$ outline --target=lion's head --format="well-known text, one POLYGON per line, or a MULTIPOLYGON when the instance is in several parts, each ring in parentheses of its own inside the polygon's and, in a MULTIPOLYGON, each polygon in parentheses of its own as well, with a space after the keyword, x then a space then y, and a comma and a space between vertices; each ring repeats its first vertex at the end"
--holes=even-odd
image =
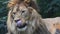
MULTIPOLYGON (((12 18, 14 22, 12 23, 16 23, 17 30, 22 31, 24 31, 28 29, 27 27, 28 27, 33 24, 28 23, 30 22, 29 21, 31 15, 30 12, 31 14, 30 8, 27 7, 22 4, 21 3, 18 7, 18 8, 19 9, 15 8, 12 13, 12 18), (31 25, 29 25, 29 24, 30 24, 31 25)), ((31 10, 32 10, 32 9, 31 8, 31 10)))
POLYGON ((13 8, 9 11, 8 16, 7 24, 8 28, 8 32, 12 32, 14 34, 14 33, 19 34, 48 34, 48 31, 44 23, 42 22, 41 17, 37 12, 36 10, 31 7, 27 6, 23 3, 19 4, 15 5, 17 6, 11 7, 13 8))

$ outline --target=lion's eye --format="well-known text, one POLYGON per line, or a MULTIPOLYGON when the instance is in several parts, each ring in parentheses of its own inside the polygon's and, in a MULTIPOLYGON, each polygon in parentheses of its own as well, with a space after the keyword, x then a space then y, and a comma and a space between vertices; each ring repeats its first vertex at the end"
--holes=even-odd
POLYGON ((23 14, 25 11, 22 11, 23 14))
POLYGON ((14 15, 17 13, 13 12, 14 15))

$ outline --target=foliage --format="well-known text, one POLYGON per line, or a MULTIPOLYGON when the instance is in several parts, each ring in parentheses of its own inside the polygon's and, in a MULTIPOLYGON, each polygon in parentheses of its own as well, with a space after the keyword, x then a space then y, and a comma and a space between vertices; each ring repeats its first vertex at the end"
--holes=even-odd
POLYGON ((7 15, 8 12, 6 7, 7 3, 5 2, 8 0, 0 0, 0 34, 5 34, 7 31, 6 23, 7 15))
POLYGON ((37 1, 39 6, 40 6, 40 12, 42 16, 42 17, 47 18, 60 16, 60 0, 39 0, 37 1))

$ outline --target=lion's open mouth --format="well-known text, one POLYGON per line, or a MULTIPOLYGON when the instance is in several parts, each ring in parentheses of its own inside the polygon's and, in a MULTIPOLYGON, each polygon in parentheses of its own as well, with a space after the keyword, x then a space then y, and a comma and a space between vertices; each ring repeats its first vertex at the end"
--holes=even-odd
POLYGON ((27 26, 27 23, 22 23, 22 21, 20 20, 16 22, 17 24, 17 28, 21 29, 27 26))
POLYGON ((23 28, 28 25, 26 23, 22 25, 17 25, 18 28, 23 28))
POLYGON ((27 28, 27 23, 22 23, 22 21, 20 20, 16 22, 17 25, 16 26, 18 31, 25 31, 27 28))

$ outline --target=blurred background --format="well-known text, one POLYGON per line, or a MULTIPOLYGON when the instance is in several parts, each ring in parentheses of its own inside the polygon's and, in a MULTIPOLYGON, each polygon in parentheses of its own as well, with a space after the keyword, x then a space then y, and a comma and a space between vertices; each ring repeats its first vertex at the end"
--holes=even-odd
MULTIPOLYGON (((43 18, 48 18, 59 17, 60 15, 60 0, 37 0, 37 3, 40 8, 39 7, 40 11, 39 14, 41 14, 43 18)), ((7 18, 8 10, 6 6, 7 6, 7 1, 9 0, 0 0, 0 34, 5 34, 7 31, 6 22, 7 18)), ((56 30, 58 31, 60 30, 56 30)), ((60 32, 59 32, 59 33, 60 33, 60 32)))

